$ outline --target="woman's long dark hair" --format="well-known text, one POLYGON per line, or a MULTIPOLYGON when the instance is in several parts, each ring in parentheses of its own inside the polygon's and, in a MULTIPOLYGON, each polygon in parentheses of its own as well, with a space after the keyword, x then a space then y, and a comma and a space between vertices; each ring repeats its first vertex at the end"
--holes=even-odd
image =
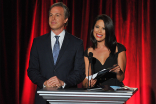
POLYGON ((91 41, 93 45, 93 47, 92 45, 93 49, 97 48, 97 41, 94 36, 93 33, 94 27, 97 21, 99 20, 103 20, 104 21, 105 29, 106 36, 105 37, 105 46, 109 49, 110 49, 112 55, 115 53, 117 42, 116 40, 114 28, 112 19, 108 16, 104 14, 100 15, 98 15, 95 20, 91 31, 91 38, 90 36, 91 40, 91 41))

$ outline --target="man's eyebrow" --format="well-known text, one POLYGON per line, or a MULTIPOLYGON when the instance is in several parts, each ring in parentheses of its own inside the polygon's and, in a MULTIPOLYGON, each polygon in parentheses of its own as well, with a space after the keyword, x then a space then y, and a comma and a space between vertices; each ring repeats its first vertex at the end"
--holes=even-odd
MULTIPOLYGON (((59 14, 62 15, 60 13, 56 13, 54 14, 59 14)), ((52 14, 54 13, 50 13, 48 14, 52 14)))
POLYGON ((62 14, 59 13, 55 13, 60 15, 62 14))

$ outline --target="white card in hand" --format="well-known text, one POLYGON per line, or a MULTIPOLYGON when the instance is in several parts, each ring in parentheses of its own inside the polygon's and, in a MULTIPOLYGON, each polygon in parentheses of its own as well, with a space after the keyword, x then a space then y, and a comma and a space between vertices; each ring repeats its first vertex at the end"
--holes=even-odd
MULTIPOLYGON (((89 76, 89 80, 94 79, 97 75, 99 73, 95 73, 95 74, 89 76)), ((88 75, 86 78, 88 79, 88 75)))
MULTIPOLYGON (((89 80, 93 79, 97 76, 98 72, 94 74, 89 76, 89 80)), ((104 70, 98 71, 100 72, 105 70, 107 69, 102 69, 104 70)), ((88 75, 86 78, 88 79, 88 75)))

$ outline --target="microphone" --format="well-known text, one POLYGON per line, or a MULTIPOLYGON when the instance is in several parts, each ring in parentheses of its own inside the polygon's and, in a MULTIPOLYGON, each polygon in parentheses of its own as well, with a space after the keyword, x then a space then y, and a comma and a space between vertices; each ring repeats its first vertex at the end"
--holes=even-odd
POLYGON ((93 62, 92 61, 93 53, 91 52, 89 52, 89 58, 88 56, 89 60, 89 63, 93 62))
MULTIPOLYGON (((89 60, 88 73, 88 89, 90 87, 89 84, 89 69, 91 66, 93 54, 92 52, 89 52, 89 58, 88 56, 89 60)), ((91 81, 90 84, 91 86, 91 81)))

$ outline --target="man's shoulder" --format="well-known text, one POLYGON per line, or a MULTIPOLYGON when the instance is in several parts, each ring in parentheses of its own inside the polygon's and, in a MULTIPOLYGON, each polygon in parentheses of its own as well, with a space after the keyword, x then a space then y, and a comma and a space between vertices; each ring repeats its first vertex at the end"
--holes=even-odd
POLYGON ((39 45, 47 43, 48 40, 49 42, 50 38, 50 33, 48 33, 37 37, 33 39, 33 44, 38 44, 39 45))
POLYGON ((37 40, 42 40, 47 38, 50 37, 50 33, 49 33, 42 35, 35 38, 37 40))
POLYGON ((66 31, 66 35, 68 35, 68 37, 72 40, 70 41, 78 42, 82 42, 83 40, 67 32, 66 31))

